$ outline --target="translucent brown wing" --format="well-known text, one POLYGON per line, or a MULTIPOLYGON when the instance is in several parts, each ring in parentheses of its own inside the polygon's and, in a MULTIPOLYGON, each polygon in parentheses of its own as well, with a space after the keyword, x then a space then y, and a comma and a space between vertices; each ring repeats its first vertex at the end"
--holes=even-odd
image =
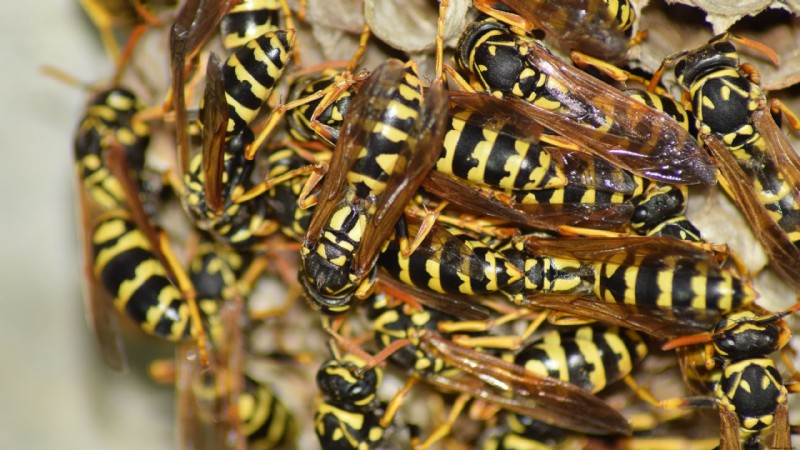
POLYGON ((555 379, 536 376, 523 368, 482 352, 460 346, 434 332, 427 332, 421 340, 425 351, 443 358, 446 362, 465 372, 469 377, 457 379, 438 375, 426 376, 426 380, 443 388, 465 392, 476 398, 487 400, 504 408, 537 419, 550 425, 590 434, 631 434, 631 429, 627 421, 620 413, 592 394, 574 385, 555 379))
POLYGON ((386 184, 385 191, 378 201, 374 215, 368 223, 364 233, 361 251, 355 255, 354 266, 359 272, 367 271, 374 265, 379 253, 388 237, 393 233, 395 225, 402 215, 408 203, 414 196, 440 155, 445 131, 448 104, 446 90, 440 81, 436 80, 425 92, 421 113, 410 139, 406 154, 398 158, 398 166, 405 160, 404 166, 395 168, 386 184))
POLYGON ((363 84, 354 96, 344 120, 336 146, 333 152, 329 166, 321 187, 318 202, 310 222, 306 236, 306 241, 310 244, 317 240, 330 215, 337 206, 348 187, 346 179, 348 173, 353 166, 371 131, 364 126, 369 109, 373 107, 371 103, 382 97, 381 91, 385 85, 393 80, 400 80, 405 72, 402 64, 395 60, 391 60, 385 64, 380 66, 363 84))
POLYGON ((172 29, 185 35, 186 46, 185 55, 186 60, 193 59, 207 40, 211 38, 219 29, 218 25, 222 19, 235 4, 240 3, 236 0, 187 0, 181 6, 172 29))
POLYGON ((602 0, 500 0, 500 2, 527 20, 531 21, 559 42, 568 50, 575 49, 602 59, 614 62, 623 58, 628 48, 628 38, 625 31, 618 29, 616 16, 612 14, 607 2, 602 0))
POLYGON ((789 185, 791 189, 791 194, 795 202, 800 204, 800 157, 787 138, 777 125, 769 112, 766 108, 761 108, 752 114, 752 119, 756 129, 766 141, 766 152, 775 162, 780 171, 783 178, 789 185))
POLYGON ((380 272, 378 276, 380 281, 380 288, 391 294, 393 297, 402 299, 407 297, 420 304, 462 320, 475 320, 480 321, 489 319, 490 315, 489 311, 476 303, 475 299, 461 296, 439 294, 431 291, 414 287, 401 282, 386 273, 380 272))
POLYGON ((205 198, 210 208, 215 211, 220 211, 222 207, 222 185, 224 162, 225 138, 228 120, 228 107, 225 94, 224 83, 220 60, 212 52, 207 66, 206 77, 206 86, 203 101, 203 130, 202 134, 203 152, 203 169, 205 181, 205 198))
POLYGON ((219 332, 215 335, 218 339, 214 343, 208 368, 203 368, 200 363, 196 343, 189 341, 180 344, 176 352, 176 401, 179 438, 182 448, 196 450, 234 449, 239 450, 246 450, 246 434, 243 429, 241 420, 236 412, 239 396, 243 388, 243 363, 241 329, 239 321, 241 316, 241 304, 235 301, 225 301, 218 312, 219 332))
POLYGON ((629 175, 612 164, 586 153, 572 151, 556 148, 546 147, 553 157, 560 159, 565 170, 570 185, 597 189, 609 192, 616 192, 624 194, 632 194, 637 185, 629 175))
MULTIPOLYGON (((456 115, 467 123, 477 128, 491 132, 506 134, 511 134, 514 138, 536 143, 540 141, 539 137, 544 133, 544 127, 523 117, 506 117, 493 113, 496 100, 493 96, 479 93, 473 94, 466 94, 462 92, 451 92, 450 107, 451 116, 456 115), (459 114, 460 111, 469 111, 471 114, 459 114)), ((575 185, 600 188, 612 192, 629 193, 633 192, 635 185, 630 177, 620 169, 609 163, 588 153, 584 153, 547 146, 544 150, 560 163, 566 173, 569 183, 575 185)))
POLYGON ((729 411, 725 408, 719 408, 720 422, 720 443, 719 450, 741 450, 742 448, 739 436, 739 422, 735 411, 729 411))
MULTIPOLYGON (((726 183, 725 188, 734 199, 751 225, 752 230, 767 253, 774 269, 787 281, 800 288, 800 250, 773 219, 759 199, 750 179, 744 172, 726 146, 717 137, 710 135, 704 135, 703 140, 719 166, 720 172, 726 183)), ((796 157, 784 156, 788 171, 792 172, 790 158, 796 160, 796 157)), ((780 152, 786 155, 785 148, 781 150, 771 150, 776 153, 780 152)), ((765 120, 759 119, 759 125, 764 125, 765 120)), ((788 151, 794 151, 789 146, 788 151)), ((772 121, 772 126, 776 126, 772 121)))
MULTIPOLYGON (((81 179, 81 173, 76 173, 76 190, 78 199, 79 223, 83 256, 84 309, 86 314, 87 321, 98 345, 103 359, 107 366, 116 371, 127 371, 128 366, 127 359, 116 318, 115 311, 111 297, 101 285, 94 273, 94 253, 92 242, 93 219, 96 215, 91 200, 85 191, 81 179)), ((78 172, 83 170, 79 167, 78 172)))
POLYGON ((693 261, 704 262, 713 268, 718 269, 719 264, 714 254, 694 244, 666 237, 627 236, 621 237, 574 237, 542 238, 534 236, 522 237, 526 245, 526 250, 537 255, 573 259, 584 262, 605 262, 619 264, 628 263, 641 260, 644 264, 652 263, 661 267, 675 261, 688 259, 693 261), (658 258, 651 258, 657 254, 658 258))
POLYGON ((493 105, 490 111, 503 117, 515 117, 520 124, 526 120, 531 122, 530 126, 543 126, 556 132, 585 150, 637 175, 674 184, 694 184, 701 183, 711 185, 715 183, 714 166, 695 139, 691 136, 671 117, 647 106, 565 63, 552 55, 538 43, 531 41, 529 63, 570 90, 557 99, 568 110, 557 112, 549 111, 526 101, 508 96, 500 99, 487 94, 477 94, 486 97, 485 101, 493 105), (587 119, 595 121, 595 125, 588 125, 587 119))
POLYGON ((543 294, 533 294, 525 297, 523 306, 531 306, 564 312, 574 315, 642 332, 660 339, 668 339, 673 337, 697 334, 702 332, 706 332, 713 327, 720 318, 719 314, 713 314, 705 311, 689 312, 685 314, 677 315, 671 311, 655 308, 649 308, 637 305, 612 303, 606 302, 593 297, 586 297, 567 295, 543 294))
POLYGON ((170 52, 171 92, 171 105, 175 109, 176 118, 175 123, 179 158, 178 160, 181 178, 185 173, 188 163, 189 148, 188 127, 184 90, 187 66, 187 61, 192 61, 202 46, 218 29, 219 22, 236 2, 236 0, 187 0, 182 5, 170 30, 170 40, 169 44, 170 52))
POLYGON ((448 175, 432 171, 424 181, 423 186, 427 191, 469 212, 502 219, 518 225, 553 231, 557 231, 558 227, 564 225, 601 229, 617 229, 628 223, 634 209, 629 203, 615 204, 591 204, 581 203, 559 204, 541 204, 523 205, 515 202, 505 193, 464 183, 448 175))

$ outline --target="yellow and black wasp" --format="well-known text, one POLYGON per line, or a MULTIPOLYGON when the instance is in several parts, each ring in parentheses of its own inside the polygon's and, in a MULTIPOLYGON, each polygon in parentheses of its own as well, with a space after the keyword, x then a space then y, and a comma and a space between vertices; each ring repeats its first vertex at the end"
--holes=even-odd
POLYGON ((764 247, 774 268, 788 281, 796 285, 800 274, 800 162, 795 151, 775 122, 764 94, 747 70, 740 70, 738 54, 728 35, 714 37, 704 46, 669 57, 664 64, 675 62, 675 73, 680 84, 688 91, 701 139, 711 152, 720 168, 722 185, 738 205, 748 219, 756 236, 764 247))
MULTIPOLYGON (((769 355, 783 348, 791 337, 791 333, 782 318, 799 309, 795 306, 781 313, 761 315, 753 311, 745 310, 730 314, 720 320, 711 333, 675 339, 667 344, 664 348, 673 348, 691 343, 706 342, 705 368, 719 367, 707 377, 700 374, 700 380, 708 380, 714 397, 692 397, 685 399, 667 400, 662 403, 685 407, 717 407, 720 415, 720 450, 733 450, 757 448, 772 434, 771 448, 791 448, 788 411, 788 391, 774 362, 769 355)), ((693 369, 683 362, 684 371, 693 369)))
POLYGON ((438 155, 444 130, 446 93, 438 80, 422 95, 422 86, 414 63, 403 64, 391 59, 372 73, 354 99, 343 124, 342 132, 319 194, 319 201, 312 216, 301 251, 302 270, 300 280, 309 296, 319 308, 328 313, 340 313, 346 311, 354 294, 361 284, 371 276, 379 252, 400 218, 407 203, 413 196, 438 155))
MULTIPOLYGON (((177 390, 179 436, 184 447, 197 449, 242 448, 267 450, 287 445, 295 438, 296 424, 292 414, 270 385, 248 375, 245 370, 247 355, 244 342, 245 297, 252 286, 252 274, 247 273, 252 265, 237 253, 217 248, 212 243, 202 243, 189 264, 189 276, 196 289, 198 304, 209 332, 211 356, 208 367, 202 368, 196 350, 190 346, 182 345, 177 354, 174 377, 177 390)), ((165 382, 165 375, 157 372, 157 377, 165 382)))
POLYGON ((530 261, 531 271, 526 272, 525 285, 519 286, 515 299, 519 304, 557 310, 644 332, 662 338, 691 334, 708 329, 724 315, 753 303, 757 295, 748 280, 743 278, 733 269, 721 267, 716 255, 691 243, 658 237, 582 237, 543 238, 531 236, 525 237, 503 252, 508 257, 515 251, 522 261, 530 261), (549 293, 542 293, 541 288, 558 287, 559 281, 567 292, 558 293, 551 288, 549 293), (574 273, 589 269, 590 273, 588 277, 580 277, 585 284, 575 279, 574 273), (554 279, 547 278, 549 274, 558 274, 562 266, 565 273, 554 279), (529 282, 540 290, 525 288, 529 282), (539 266, 532 263, 540 259, 539 266))
MULTIPOLYGON (((199 118, 202 134, 203 151, 190 158, 190 142, 186 132, 187 122, 185 106, 176 101, 179 160, 183 169, 179 171, 183 176, 181 192, 185 208, 198 227, 207 231, 224 244, 238 248, 250 248, 259 244, 278 227, 268 216, 268 206, 261 197, 241 204, 232 199, 252 186, 252 173, 256 163, 245 158, 245 150, 255 138, 250 127, 262 105, 270 95, 288 62, 294 41, 294 30, 276 30, 267 32, 251 39, 236 49, 221 65, 213 55, 209 61, 206 74, 206 86, 199 118)), ((179 97, 183 97, 183 84, 178 82, 183 75, 180 63, 178 69, 173 68, 174 86, 179 97)), ((175 59, 184 58, 180 47, 174 46, 175 59)), ((209 19, 207 27, 215 23, 209 19)))
POLYGON ((553 55, 541 44, 529 36, 516 34, 504 24, 491 18, 471 23, 461 36, 457 45, 456 58, 458 65, 474 79, 479 87, 499 96, 470 93, 451 96, 451 100, 471 110, 488 109, 523 126, 551 129, 575 145, 637 175, 674 184, 715 184, 714 166, 697 141, 669 116, 650 107, 572 67, 553 55))
MULTIPOLYGON (((433 170, 425 180, 426 189, 452 204, 476 213, 489 214, 523 225, 552 230, 563 224, 606 229, 619 227, 628 220, 632 211, 626 196, 634 192, 635 187, 629 176, 610 164, 589 155, 542 145, 529 127, 520 127, 512 120, 504 120, 483 110, 472 111, 451 104, 442 151, 433 170)), ((314 118, 315 111, 321 101, 316 101, 292 110, 287 121, 289 134, 303 143, 316 138, 332 144, 337 141, 342 122, 355 91, 354 85, 333 98, 332 102, 314 118)), ((329 88, 341 73, 331 69, 318 76, 307 75, 295 81, 292 97, 312 95, 315 90, 329 88)))
MULTIPOLYGON (((603 390, 608 385, 627 377, 648 353, 646 341, 637 332, 599 324, 574 327, 558 327, 545 333, 536 340, 513 352, 508 352, 504 357, 540 376, 549 377, 572 383, 593 393, 603 390)), ((494 450, 523 448, 532 450, 550 448, 554 442, 575 441, 576 437, 564 430, 516 413, 504 413, 501 432, 492 433, 481 448, 494 450)))
POLYGON ((551 238, 524 236, 510 240, 477 238, 436 224, 412 254, 404 255, 398 242, 390 241, 379 259, 379 266, 390 275, 403 283, 440 294, 473 296, 500 293, 519 305, 533 305, 591 317, 664 337, 697 332, 716 323, 722 315, 752 303, 756 296, 750 284, 733 270, 721 267, 714 254, 694 245, 660 237, 571 237, 551 238))
POLYGON ((607 61, 616 62, 623 59, 630 45, 630 30, 636 18, 635 10, 628 0, 586 0, 571 2, 563 2, 552 0, 474 0, 475 7, 485 13, 510 23, 529 32, 535 29, 540 29, 560 43, 567 50, 577 50, 607 61), (513 12, 496 8, 498 3, 513 12))
MULTIPOLYGON (((369 315, 378 346, 391 352, 389 360, 441 391, 462 394, 450 416, 453 420, 470 397, 479 398, 503 409, 527 416, 554 426, 590 434, 628 434, 630 430, 627 421, 615 410, 585 390, 565 381, 532 373, 513 363, 507 362, 486 352, 476 350, 456 344, 436 328, 441 320, 452 320, 451 316, 425 308, 417 309, 406 303, 390 306, 391 297, 379 293, 370 303, 369 315)), ((438 431, 431 434, 433 440, 442 435, 438 431)), ((429 439, 422 446, 432 444, 429 439)))
POLYGON ((117 336, 110 311, 111 305, 134 321, 148 334, 172 341, 180 341, 192 336, 203 342, 204 331, 194 299, 193 288, 177 262, 162 234, 151 224, 151 218, 143 203, 145 152, 149 139, 149 126, 135 115, 143 108, 131 91, 117 87, 101 92, 91 102, 76 134, 75 147, 84 248, 87 284, 88 312, 105 360, 111 368, 122 369, 126 364, 117 336))
POLYGON ((356 354, 348 353, 341 355, 335 352, 335 357, 324 362, 317 373, 317 384, 321 394, 315 405, 314 427, 322 449, 352 449, 375 448, 384 438, 385 430, 391 422, 391 417, 386 415, 386 405, 377 398, 377 391, 382 382, 383 370, 379 367, 369 367, 368 362, 356 354))

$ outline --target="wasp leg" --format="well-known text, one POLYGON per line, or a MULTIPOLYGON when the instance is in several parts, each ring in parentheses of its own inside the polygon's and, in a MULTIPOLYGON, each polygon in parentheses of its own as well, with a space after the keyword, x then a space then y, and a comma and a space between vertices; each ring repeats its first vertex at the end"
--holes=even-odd
POLYGON ((404 233, 400 235, 399 242, 402 256, 407 258, 413 254, 419 247, 428 235, 439 218, 442 210, 448 205, 448 201, 442 201, 435 209, 422 211, 422 221, 414 238, 410 244, 407 234, 404 233))
POLYGON ((457 344, 469 347, 493 348, 513 350, 519 349, 549 316, 549 312, 534 313, 526 309, 521 309, 517 312, 504 315, 493 320, 483 321, 462 321, 458 322, 442 321, 437 326, 440 331, 447 333, 487 331, 496 326, 512 321, 536 315, 520 335, 510 336, 454 336, 452 340, 457 344))
POLYGON ((474 7, 485 14, 509 25, 529 32, 533 31, 536 27, 533 23, 516 14, 498 9, 496 6, 498 2, 495 0, 474 0, 474 7))
POLYGON ((425 440, 413 446, 415 450, 423 450, 429 448, 450 434, 453 425, 463 410, 470 398, 468 394, 461 394, 454 402, 449 414, 445 422, 437 427, 425 440))
POLYGON ((403 387, 395 393, 395 394, 388 404, 384 413, 378 422, 382 428, 387 428, 393 421, 399 409, 418 380, 416 377, 411 376, 407 380, 403 387))
MULTIPOLYGON (((592 67, 598 70, 612 79, 620 82, 631 81, 646 86, 650 85, 651 80, 635 74, 606 62, 580 52, 573 50, 570 55, 572 60, 578 68, 584 69, 587 67, 592 67)), ((653 92, 659 95, 667 95, 668 93, 662 86, 655 85, 653 92)), ((640 34, 644 33, 646 36, 646 31, 638 33, 640 34)))
MULTIPOLYGON (((781 119, 785 119, 788 124, 792 129, 797 131, 800 130, 800 118, 782 102, 778 99, 770 99, 770 107, 773 117, 780 117, 781 119)), ((781 123, 782 121, 776 120, 776 123, 781 123)))
MULTIPOLYGON (((239 195, 233 195, 232 199, 234 203, 243 203, 261 195, 275 186, 290 180, 295 177, 310 174, 317 174, 321 171, 325 171, 323 165, 308 165, 287 172, 279 176, 262 181, 247 191, 239 195)), ((313 189, 316 183, 307 190, 313 189)), ((319 179, 323 176, 319 175, 319 179)), ((317 183, 319 180, 315 179, 317 183)))

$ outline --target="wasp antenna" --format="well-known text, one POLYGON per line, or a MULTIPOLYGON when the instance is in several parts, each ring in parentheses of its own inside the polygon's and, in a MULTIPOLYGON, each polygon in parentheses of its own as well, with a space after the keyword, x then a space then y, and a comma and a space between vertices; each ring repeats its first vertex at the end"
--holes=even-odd
POLYGON ((697 335, 682 336, 671 340, 664 344, 661 348, 666 351, 681 347, 698 344, 709 342, 712 338, 714 334, 708 333, 695 334, 697 335))

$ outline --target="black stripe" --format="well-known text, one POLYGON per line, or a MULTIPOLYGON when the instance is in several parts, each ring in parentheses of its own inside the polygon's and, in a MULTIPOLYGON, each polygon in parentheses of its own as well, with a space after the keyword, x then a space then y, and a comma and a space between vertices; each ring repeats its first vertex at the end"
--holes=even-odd
POLYGON ((183 319, 179 313, 180 309, 185 303, 181 300, 173 300, 159 319, 158 323, 154 329, 153 333, 158 336, 168 337, 187 337, 190 335, 191 327, 187 324, 182 331, 180 330, 173 330, 173 326, 178 323, 183 319))
MULTIPOLYGON (((642 306, 656 307, 658 299, 662 292, 658 284, 658 278, 661 271, 648 267, 640 267, 636 276, 635 282, 635 292, 634 292, 636 304, 642 306)), ((630 269, 630 266, 626 266, 626 269, 630 269)))
POLYGON ((483 133, 481 128, 465 122, 463 128, 459 134, 455 147, 453 150, 452 169, 453 174, 464 179, 468 179, 469 171, 478 166, 479 162, 473 155, 475 147, 483 141, 483 133))
POLYGON ((134 320, 140 323, 147 323, 147 314, 152 307, 158 305, 159 301, 158 296, 164 288, 171 285, 168 279, 162 276, 153 276, 144 281, 132 294, 125 307, 125 313, 134 320))
POLYGON ((566 340, 562 339, 562 346, 565 351, 568 376, 569 376, 569 382, 587 390, 591 391, 593 386, 589 375, 596 370, 595 365, 586 360, 585 356, 580 350, 574 340, 566 340))
MULTIPOLYGON (((620 362, 622 355, 617 354, 609 344, 607 337, 608 334, 612 334, 612 331, 604 327, 598 326, 592 327, 593 333, 593 342, 596 346, 605 371, 605 384, 607 385, 618 380, 624 375, 620 370, 620 362)), ((593 391, 601 387, 599 386, 593 386, 593 391)), ((627 343, 623 338, 623 342, 627 343)), ((630 348, 628 352, 630 355, 630 348)))
MULTIPOLYGON (((672 309, 677 311, 682 310, 688 310, 692 308, 692 302, 696 295, 692 287, 692 280, 700 275, 694 264, 688 262, 677 264, 673 271, 672 278, 672 290, 671 297, 672 309)), ((718 292, 709 291, 713 284, 709 278, 706 283, 706 307, 711 303, 717 303, 718 292)), ((712 290, 716 291, 718 287, 714 286, 712 290)))

